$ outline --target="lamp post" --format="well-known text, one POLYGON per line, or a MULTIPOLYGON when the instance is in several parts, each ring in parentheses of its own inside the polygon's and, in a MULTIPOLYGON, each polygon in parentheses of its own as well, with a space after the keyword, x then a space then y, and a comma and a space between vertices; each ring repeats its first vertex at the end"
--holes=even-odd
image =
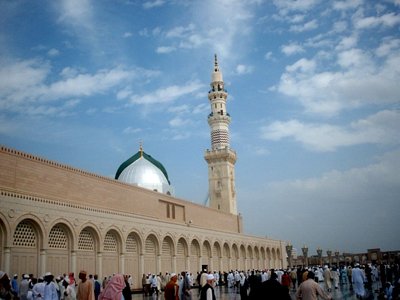
POLYGON ((286 250, 288 257, 288 265, 290 269, 292 265, 292 253, 293 247, 290 243, 286 245, 286 250))
POLYGON ((317 250, 317 254, 319 259, 319 263, 322 267, 322 254, 323 250, 322 249, 318 247, 317 250))
POLYGON ((340 254, 338 250, 336 250, 335 253, 336 260, 337 264, 338 267, 339 265, 339 256, 340 254))
POLYGON ((332 251, 331 250, 327 250, 327 254, 330 267, 332 263, 331 258, 332 260, 332 251))
POLYGON ((303 258, 304 262, 304 266, 308 266, 308 248, 305 244, 302 248, 303 258))

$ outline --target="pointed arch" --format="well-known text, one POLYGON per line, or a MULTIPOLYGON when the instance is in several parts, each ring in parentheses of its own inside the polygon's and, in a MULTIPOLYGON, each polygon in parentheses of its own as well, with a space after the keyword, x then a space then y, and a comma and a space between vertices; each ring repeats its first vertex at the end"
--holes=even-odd
POLYGON ((46 270, 51 272, 53 274, 63 274, 67 270, 72 270, 72 262, 71 253, 74 246, 74 234, 72 229, 70 225, 64 220, 58 220, 58 222, 52 225, 47 239, 48 248, 46 258, 46 270))
POLYGON ((222 267, 221 271, 225 271, 225 272, 229 271, 230 267, 231 255, 231 251, 229 246, 228 243, 225 242, 223 245, 222 254, 222 258, 221 262, 222 266, 220 267, 222 267))
POLYGON ((144 273, 148 274, 149 273, 153 273, 153 274, 158 272, 157 268, 158 254, 160 253, 159 249, 160 249, 157 237, 152 233, 150 234, 149 234, 145 240, 144 247, 144 273))
POLYGON ((258 246, 255 246, 254 249, 254 257, 253 262, 254 260, 254 265, 253 265, 255 269, 260 269, 260 257, 259 250, 258 246))
POLYGON ((207 239, 203 242, 202 249, 201 257, 202 259, 202 265, 206 265, 208 270, 210 271, 212 260, 212 251, 210 243, 207 239))
POLYGON ((239 264, 238 268, 241 270, 245 270, 247 269, 246 262, 246 250, 244 245, 243 244, 240 246, 239 255, 239 264))
POLYGON ((140 253, 142 253, 142 242, 139 234, 135 231, 131 231, 127 236, 125 244, 125 273, 133 275, 132 277, 138 279, 134 280, 134 284, 135 288, 141 287, 141 282, 138 281, 141 277, 140 270, 140 253))
POLYGON ((96 269, 97 263, 97 254, 100 249, 100 236, 98 231, 96 227, 91 224, 85 224, 79 234, 78 239, 77 262, 77 266, 81 269, 86 270, 90 274, 95 274, 99 271, 96 269))
POLYGON ((220 264, 222 255, 221 247, 219 242, 215 241, 212 248, 212 268, 214 268, 210 271, 217 271, 217 272, 221 270, 221 268, 220 264))
POLYGON ((177 244, 177 248, 176 255, 177 253, 176 262, 176 268, 177 268, 176 272, 187 271, 188 271, 188 267, 187 263, 189 256, 189 254, 187 242, 185 238, 181 237, 178 241, 177 244))
POLYGON ((20 217, 12 234, 12 239, 11 264, 10 268, 11 273, 15 273, 19 274, 26 273, 31 273, 37 275, 43 271, 39 269, 40 263, 39 265, 40 256, 39 252, 43 247, 44 228, 40 221, 35 216, 27 215, 20 217))
POLYGON ((173 268, 173 257, 175 257, 175 252, 173 240, 170 236, 165 236, 162 242, 161 251, 161 270, 159 270, 163 273, 168 272, 172 272, 173 268))
POLYGON ((253 250, 250 244, 249 246, 248 244, 247 249, 247 268, 254 269, 254 263, 253 258, 254 258, 253 254, 253 250))
POLYGON ((106 233, 103 240, 102 247, 103 245, 102 258, 102 268, 103 274, 107 275, 117 273, 121 273, 120 256, 122 252, 122 238, 121 234, 118 229, 114 228, 110 228, 106 233))
POLYGON ((235 270, 239 269, 239 249, 236 243, 232 245, 231 258, 231 265, 230 269, 235 270))
POLYGON ((193 274, 198 271, 201 270, 201 262, 200 264, 201 252, 200 244, 198 240, 199 239, 193 239, 190 244, 190 269, 191 270, 193 274))

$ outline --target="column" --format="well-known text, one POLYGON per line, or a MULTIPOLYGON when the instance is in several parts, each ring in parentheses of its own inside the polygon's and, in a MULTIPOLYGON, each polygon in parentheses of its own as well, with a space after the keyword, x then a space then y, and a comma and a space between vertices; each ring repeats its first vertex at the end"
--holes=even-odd
POLYGON ((11 279, 12 274, 10 274, 10 265, 11 255, 11 251, 10 247, 4 247, 4 254, 3 259, 4 257, 4 262, 2 267, 7 274, 9 274, 9 275, 11 279))
POLYGON ((46 260, 47 256, 46 254, 46 250, 42 249, 40 252, 40 259, 39 257, 40 262, 39 267, 40 265, 39 274, 45 274, 47 272, 46 267, 46 260))

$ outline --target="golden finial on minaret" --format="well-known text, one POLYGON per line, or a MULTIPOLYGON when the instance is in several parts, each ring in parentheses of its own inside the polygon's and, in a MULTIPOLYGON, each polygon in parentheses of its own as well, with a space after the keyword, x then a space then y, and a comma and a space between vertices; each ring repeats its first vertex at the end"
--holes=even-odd
POLYGON ((218 65, 217 54, 214 54, 215 60, 215 67, 219 66, 218 65))

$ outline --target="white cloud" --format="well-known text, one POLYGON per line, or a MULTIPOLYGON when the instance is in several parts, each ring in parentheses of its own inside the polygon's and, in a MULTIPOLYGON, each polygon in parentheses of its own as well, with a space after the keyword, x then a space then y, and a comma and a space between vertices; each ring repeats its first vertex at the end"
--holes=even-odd
POLYGON ((176 48, 172 46, 161 46, 156 49, 156 53, 163 54, 170 53, 177 50, 176 49, 176 48))
POLYGON ((400 24, 400 15, 392 12, 380 16, 374 17, 375 16, 363 17, 356 17, 354 21, 354 24, 355 28, 360 29, 365 29, 372 28, 380 26, 388 27, 392 27, 397 25, 400 24))
POLYGON ((273 57, 273 53, 270 51, 266 53, 265 56, 264 56, 266 60, 273 60, 274 58, 273 57))
POLYGON ((395 103, 399 103, 400 85, 400 75, 396 66, 400 65, 400 54, 397 50, 384 57, 383 61, 376 62, 370 51, 355 48, 344 51, 338 53, 336 63, 340 68, 336 70, 325 71, 318 68, 326 68, 326 63, 323 58, 317 56, 311 60, 302 59, 293 64, 286 67, 286 71, 281 77, 277 89, 280 93, 292 97, 300 102, 308 113, 315 113, 329 116, 335 114, 344 109, 351 109, 365 105, 374 104, 395 103))
MULTIPOLYGON (((250 196, 257 201, 253 204, 259 208, 256 212, 252 211, 251 219, 260 226, 260 219, 267 219, 269 223, 282 222, 287 225, 273 232, 279 236, 293 236, 292 243, 299 245, 306 243, 310 249, 315 249, 322 241, 326 241, 326 232, 330 232, 330 239, 334 242, 325 242, 325 249, 333 247, 341 252, 351 249, 362 251, 374 245, 386 244, 386 247, 398 247, 396 230, 386 230, 384 234, 380 233, 383 228, 393 228, 397 225, 399 212, 398 197, 400 190, 400 177, 398 173, 400 166, 400 151, 396 150, 376 158, 373 162, 361 167, 344 170, 332 170, 315 177, 278 181, 266 183, 264 189, 250 196), (282 210, 282 204, 286 207, 296 207, 295 210, 282 210), (268 203, 264 202, 266 192, 268 196, 268 203), (362 234, 364 242, 359 239, 360 234, 362 234), (299 229, 297 224, 303 224, 299 229), (393 241, 388 244, 388 238, 393 241), (304 227, 308 228, 304 234, 304 227), (320 221, 322 216, 324 222, 320 221)), ((264 228, 259 232, 265 232, 264 228)))
POLYGON ((163 0, 155 0, 153 1, 147 1, 142 4, 143 8, 147 9, 151 9, 157 7, 163 6, 165 3, 165 1, 163 0))
POLYGON ((126 127, 123 131, 124 134, 135 134, 140 132, 143 130, 140 128, 135 128, 128 126, 130 127, 126 127))
POLYGON ((381 44, 376 50, 376 52, 377 56, 382 57, 387 56, 395 51, 399 51, 400 49, 400 39, 396 39, 389 37, 383 39, 381 44))
POLYGON ((314 71, 316 66, 316 64, 314 60, 308 60, 304 58, 302 58, 291 65, 286 67, 286 71, 291 72, 299 71, 302 73, 309 73, 314 71))
POLYGON ((289 43, 291 44, 281 46, 281 50, 284 54, 288 56, 304 52, 304 48, 300 45, 296 43, 289 43))
POLYGON ((148 94, 142 95, 133 95, 130 99, 130 103, 135 104, 150 104, 165 103, 172 102, 183 96, 194 93, 205 87, 204 85, 196 81, 192 81, 183 85, 175 85, 164 88, 161 88, 155 91, 148 94))
POLYGON ((292 120, 285 122, 277 121, 261 128, 261 137, 265 139, 277 141, 282 139, 289 138, 301 143, 304 147, 310 150, 319 152, 334 151, 341 147, 345 147, 364 144, 394 144, 396 145, 400 143, 400 131, 397 129, 400 128, 400 111, 394 111, 386 110, 377 113, 366 118, 353 122, 346 127, 334 125, 313 123, 303 123, 297 120, 292 120))
MULTIPOLYGON (((42 112, 48 114, 53 108, 43 106, 44 102, 55 102, 70 98, 87 97, 108 92, 114 88, 128 82, 137 75, 136 70, 128 70, 121 67, 100 70, 93 74, 87 73, 83 73, 76 69, 66 67, 60 72, 61 80, 53 76, 50 83, 48 82, 51 74, 51 67, 49 63, 37 60, 26 60, 3 64, 0 68, 0 107, 4 110, 16 112, 25 112, 28 104, 33 111, 42 112)), ((146 74, 145 70, 142 74, 146 74)))
POLYGON ((290 31, 295 32, 301 32, 313 30, 317 28, 318 28, 318 24, 317 20, 314 19, 306 23, 297 25, 291 25, 289 29, 290 31))
POLYGON ((356 47, 356 46, 358 42, 358 36, 356 35, 351 35, 353 36, 343 37, 338 45, 337 44, 336 50, 340 51, 356 47))
POLYGON ((190 124, 190 120, 188 119, 184 119, 180 117, 176 117, 174 118, 169 121, 169 125, 172 127, 182 127, 187 125, 190 124))
POLYGON ((194 24, 192 23, 186 26, 178 26, 173 28, 168 31, 165 35, 168 38, 179 38, 189 36, 193 33, 196 28, 194 24))
POLYGON ((277 7, 281 14, 285 15, 290 12, 297 11, 308 11, 315 7, 320 1, 318 0, 299 0, 295 1, 289 0, 274 0, 273 2, 276 7, 277 7))
POLYGON ((339 10, 343 11, 345 10, 354 9, 358 7, 363 4, 363 1, 361 0, 347 0, 343 1, 335 1, 332 6, 335 10, 339 10))
POLYGON ((124 38, 128 38, 132 36, 132 33, 130 32, 125 32, 123 35, 124 38))
MULTIPOLYGON (((86 30, 93 31, 93 8, 90 0, 63 0, 58 3, 60 6, 58 7, 60 15, 58 21, 72 27, 86 30)), ((79 30, 76 31, 79 33, 79 30)))
POLYGON ((254 68, 251 66, 240 64, 236 66, 236 74, 241 75, 248 74, 252 73, 254 68))
POLYGON ((60 53, 60 51, 54 48, 50 49, 47 53, 50 57, 54 57, 59 55, 60 53))
POLYGON ((185 105, 173 106, 168 108, 168 112, 175 113, 179 114, 188 113, 190 110, 189 106, 187 104, 183 104, 185 105))

